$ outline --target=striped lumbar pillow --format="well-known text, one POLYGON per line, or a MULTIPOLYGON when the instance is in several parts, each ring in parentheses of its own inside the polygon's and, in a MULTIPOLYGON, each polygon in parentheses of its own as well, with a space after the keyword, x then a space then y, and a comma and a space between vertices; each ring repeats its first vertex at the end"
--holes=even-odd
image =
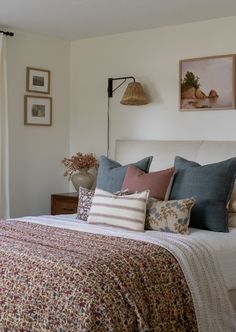
POLYGON ((95 224, 104 224, 117 227, 120 227, 137 231, 144 231, 145 220, 146 214, 146 206, 149 194, 149 191, 144 191, 140 193, 137 193, 130 195, 117 196, 106 191, 96 188, 93 200, 88 219, 88 223, 95 224))

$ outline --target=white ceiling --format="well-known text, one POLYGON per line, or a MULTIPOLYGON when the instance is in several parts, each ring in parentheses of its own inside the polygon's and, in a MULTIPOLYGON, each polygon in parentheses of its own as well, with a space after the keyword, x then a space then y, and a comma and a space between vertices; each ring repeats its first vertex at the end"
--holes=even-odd
POLYGON ((0 0, 0 26, 14 29, 27 31, 67 39, 78 39, 146 29, 164 26, 216 18, 236 15, 236 0, 0 0))

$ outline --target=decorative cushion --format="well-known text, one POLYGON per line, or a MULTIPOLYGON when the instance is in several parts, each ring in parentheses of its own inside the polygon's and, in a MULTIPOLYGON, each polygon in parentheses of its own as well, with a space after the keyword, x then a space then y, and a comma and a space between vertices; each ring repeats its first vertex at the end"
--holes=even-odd
POLYGON ((181 200, 163 201, 159 201, 154 198, 149 198, 147 205, 146 220, 145 228, 148 229, 176 233, 184 234, 188 234, 188 228, 191 214, 191 210, 195 202, 194 198, 185 199, 181 200))
MULTIPOLYGON (((87 221, 91 207, 93 198, 94 196, 94 190, 90 190, 86 188, 80 187, 79 190, 79 197, 77 211, 77 219, 87 221)), ((129 194, 127 190, 123 191, 118 191, 113 194, 117 195, 122 196, 124 195, 128 195, 129 194)))
MULTIPOLYGON (((97 180, 97 187, 104 190, 109 192, 113 192, 120 191, 122 186, 127 169, 129 165, 122 166, 121 164, 102 155, 100 159, 97 180)), ((148 172, 153 158, 152 156, 143 159, 135 163, 131 164, 132 165, 144 171, 144 172, 148 172)))
POLYGON ((190 222, 190 227, 205 229, 215 231, 228 232, 228 220, 227 205, 231 196, 232 191, 235 179, 236 165, 236 158, 232 158, 221 162, 202 166, 195 162, 189 161, 180 157, 175 157, 175 165, 176 174, 174 179, 170 196, 170 200, 178 200, 194 196, 196 199, 196 203, 192 210, 190 222))
POLYGON ((146 212, 146 205, 149 195, 149 191, 145 191, 140 193, 137 193, 130 195, 117 196, 106 191, 96 188, 91 208, 88 219, 88 223, 95 224, 104 224, 117 227, 120 227, 136 231, 144 231, 145 220, 146 212))
POLYGON ((174 168, 170 168, 165 170, 155 172, 147 173, 133 166, 129 166, 126 173, 122 186, 122 190, 128 189, 129 193, 133 193, 139 191, 150 190, 149 197, 154 197, 160 200, 164 200, 170 181, 174 172, 174 168))
POLYGON ((232 193, 229 204, 229 207, 228 208, 229 212, 236 213, 236 183, 235 181, 232 193))
POLYGON ((86 188, 80 187, 79 190, 79 197, 77 211, 77 219, 81 219, 82 220, 87 221, 89 213, 91 207, 94 194, 94 191, 86 188))
POLYGON ((229 213, 228 218, 228 226, 231 227, 236 227, 236 213, 229 213))

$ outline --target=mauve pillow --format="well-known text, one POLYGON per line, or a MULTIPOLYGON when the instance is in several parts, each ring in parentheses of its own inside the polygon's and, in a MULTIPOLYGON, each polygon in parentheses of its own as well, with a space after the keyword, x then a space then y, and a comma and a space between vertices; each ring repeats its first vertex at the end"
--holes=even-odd
POLYGON ((170 181, 174 172, 174 167, 156 172, 146 173, 139 169, 133 166, 129 166, 126 173, 122 186, 122 190, 128 189, 129 193, 140 192, 146 190, 150 190, 149 196, 156 198, 160 200, 164 200, 170 181))
MULTIPOLYGON (((101 156, 100 158, 97 179, 97 187, 100 189, 107 191, 111 193, 113 192, 120 191, 122 186, 127 169, 129 165, 122 165, 114 160, 110 159, 105 156, 101 156)), ((148 172, 153 158, 152 156, 145 158, 135 163, 130 164, 146 172, 148 172)))

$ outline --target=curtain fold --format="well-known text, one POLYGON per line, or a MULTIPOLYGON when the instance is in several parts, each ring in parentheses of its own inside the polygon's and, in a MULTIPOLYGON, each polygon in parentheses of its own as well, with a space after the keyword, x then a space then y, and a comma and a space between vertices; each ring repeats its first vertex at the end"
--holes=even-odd
POLYGON ((5 219, 10 217, 9 188, 9 149, 8 126, 8 116, 7 93, 7 71, 6 48, 6 37, 0 32, 0 217, 5 219))

